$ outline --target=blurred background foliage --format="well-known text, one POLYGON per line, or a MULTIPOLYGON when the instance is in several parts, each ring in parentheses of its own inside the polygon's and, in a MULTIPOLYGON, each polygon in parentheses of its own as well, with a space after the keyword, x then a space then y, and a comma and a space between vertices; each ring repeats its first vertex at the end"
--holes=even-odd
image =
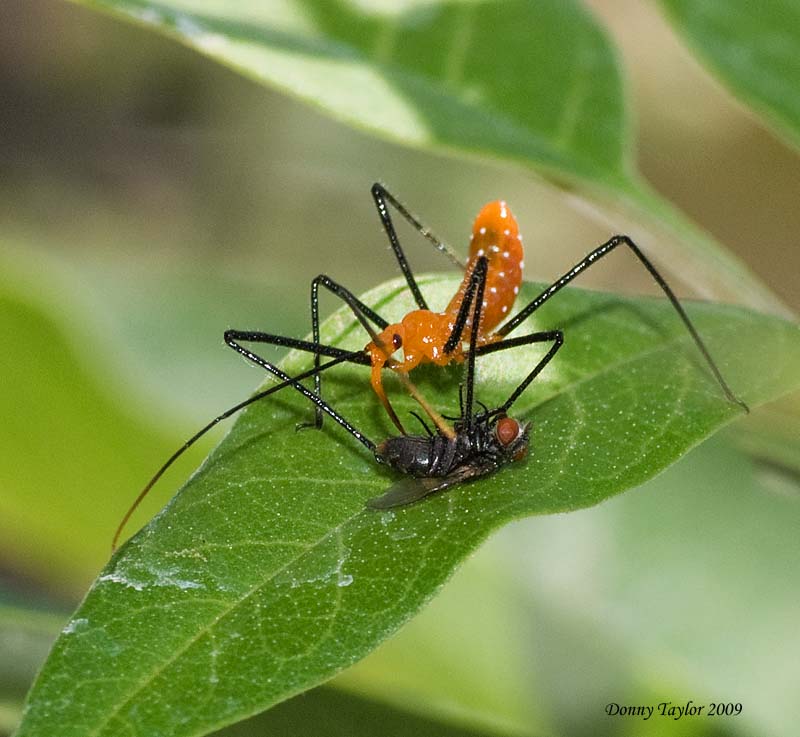
MULTIPOLYGON (((297 335, 308 332, 308 282, 326 272, 360 292, 396 273, 367 192, 372 181, 383 180, 457 250, 464 247, 472 216, 484 201, 502 196, 515 207, 529 245, 527 277, 541 279, 559 274, 610 233, 602 213, 520 169, 414 151, 370 137, 142 28, 55 0, 5 0, 0 9, 0 320, 2 350, 0 497, 0 733, 14 725, 26 688, 52 637, 107 558, 110 535, 132 497, 168 453, 200 423, 246 395, 261 378, 222 346, 222 331, 231 326, 297 335)), ((282 733, 293 717, 298 725, 338 703, 366 735, 371 718, 389 722, 403 709, 433 721, 432 734, 462 734, 461 727, 505 733, 641 735, 641 725, 602 719, 605 702, 720 699, 744 703, 741 719, 649 727, 648 735, 789 735, 800 714, 795 697, 800 685, 796 586, 797 448, 781 429, 798 415, 794 398, 759 421, 777 437, 752 436, 748 448, 770 464, 755 462, 723 438, 706 444, 643 490, 578 514, 521 521, 499 534, 461 571, 438 599, 398 637, 340 679, 342 688, 307 697, 306 707, 263 716, 236 734, 282 733)), ((626 0, 588 2, 620 51, 635 121, 638 165, 649 183, 739 256, 792 310, 800 310, 800 216, 798 155, 722 89, 684 48, 653 4, 626 0)), ((638 264, 621 256, 587 274, 584 285, 629 292, 654 292, 638 264)), ((137 518, 140 524, 156 511, 212 444, 210 439, 165 480, 137 518)), ((447 268, 424 244, 411 243, 412 263, 420 271, 447 268)), ((672 263, 669 272, 680 281, 680 264, 672 263)))

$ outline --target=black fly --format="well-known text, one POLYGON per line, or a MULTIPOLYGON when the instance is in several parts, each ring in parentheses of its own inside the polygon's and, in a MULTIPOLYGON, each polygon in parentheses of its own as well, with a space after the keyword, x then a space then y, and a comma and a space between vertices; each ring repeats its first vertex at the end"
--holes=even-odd
POLYGON ((521 460, 528 453, 530 425, 504 415, 492 417, 484 413, 475 417, 471 427, 461 419, 454 424, 455 437, 451 439, 445 435, 392 437, 377 446, 375 454, 379 462, 383 462, 408 475, 391 486, 386 493, 367 502, 368 507, 374 509, 388 509, 412 503, 429 495, 447 488, 491 473, 510 462, 521 460))

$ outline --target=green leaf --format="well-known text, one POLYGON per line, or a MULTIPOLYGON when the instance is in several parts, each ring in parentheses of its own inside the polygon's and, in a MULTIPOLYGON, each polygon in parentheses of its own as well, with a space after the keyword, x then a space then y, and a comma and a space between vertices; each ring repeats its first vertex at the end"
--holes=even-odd
POLYGON ((83 592, 97 569, 107 559, 111 529, 125 507, 113 498, 115 490, 127 490, 139 483, 142 458, 154 464, 174 447, 177 441, 136 413, 132 406, 121 407, 123 398, 134 404, 137 396, 130 382, 121 381, 113 361, 105 361, 91 352, 97 336, 89 327, 90 319, 71 293, 38 261, 38 272, 28 270, 27 258, 16 259, 7 253, 0 260, 0 339, 7 349, 0 351, 0 372, 4 386, 0 394, 0 413, 5 421, 0 424, 0 485, 0 556, 11 567, 38 581, 48 581, 52 590, 69 593, 73 600, 83 592), (97 531, 106 530, 105 540, 97 531))
MULTIPOLYGON (((493 733, 520 735, 553 733, 550 711, 532 671, 538 666, 537 652, 532 652, 525 646, 540 637, 540 614, 532 604, 527 586, 519 577, 526 567, 528 547, 523 544, 517 557, 508 548, 510 530, 508 526, 484 543, 457 571, 435 598, 394 636, 383 643, 368 656, 336 677, 333 685, 438 719, 484 726, 493 733)), ((521 521, 522 526, 541 525, 545 520, 564 519, 562 514, 521 521)), ((558 666, 559 657, 542 667, 544 681, 558 666)))
MULTIPOLYGON (((324 723, 326 737, 363 735, 374 734, 380 724, 380 735, 399 737, 433 735, 440 737, 483 737, 490 734, 496 737, 501 733, 494 729, 489 733, 475 729, 465 729, 433 718, 412 713, 402 706, 394 707, 358 694, 348 694, 337 688, 321 687, 282 704, 278 707, 215 734, 219 737, 272 734, 309 734, 324 723)), ((20 720, 23 698, 58 634, 63 629, 67 614, 58 615, 34 609, 0 605, 0 735, 12 734, 20 720)))
POLYGON ((376 734, 385 737, 498 737, 498 731, 490 732, 448 724, 411 713, 405 709, 391 707, 376 701, 345 693, 337 689, 322 687, 301 695, 251 719, 215 733, 213 737, 261 737, 265 735, 299 735, 322 734, 326 737, 371 737, 376 734))
POLYGON ((338 119, 395 141, 427 150, 482 157, 525 166, 571 188, 577 188, 612 212, 615 229, 628 230, 631 214, 658 237, 657 249, 669 251, 671 264, 679 263, 683 277, 705 297, 742 301, 758 309, 786 312, 781 302, 742 263, 646 186, 633 165, 634 140, 616 54, 605 35, 582 5, 574 0, 457 0, 453 3, 430 0, 372 3, 349 0, 284 0, 270 3, 181 0, 150 2, 143 0, 73 0, 79 4, 105 11, 161 32, 259 82, 303 100, 338 119))
MULTIPOLYGON (((461 561, 496 527, 519 516, 572 510, 595 504, 651 477, 742 411, 725 400, 669 304, 657 300, 623 298, 571 289, 539 310, 528 328, 561 327, 567 332, 565 349, 515 406, 515 414, 534 422, 531 459, 404 509, 379 514, 365 509, 364 501, 382 492, 396 476, 374 462, 359 444, 329 421, 322 432, 294 432, 295 424, 312 416, 303 396, 285 392, 248 410, 172 503, 111 560, 58 642, 31 695, 20 735, 114 735, 128 730, 146 734, 197 735, 245 717, 326 680, 373 649, 429 600, 461 561)), ((752 406, 795 388, 800 380, 800 330, 794 325, 737 308, 697 304, 689 311, 734 390, 752 406)), ((389 424, 369 389, 364 367, 351 367, 326 377, 324 392, 334 406, 372 438, 389 436, 389 424)), ((543 350, 532 346, 481 359, 477 397, 491 406, 503 401, 543 350)), ((456 412, 459 369, 416 371, 415 382, 444 412, 456 412)), ((406 288, 395 282, 372 291, 365 299, 391 319, 411 308, 406 288)), ((343 310, 327 321, 322 338, 347 346, 362 346, 366 339, 343 310)), ((445 302, 457 283, 454 279, 422 280, 433 305, 445 302)), ((284 368, 295 373, 311 365, 308 356, 289 354, 284 368)), ((413 405, 387 380, 402 414, 413 405)), ((534 296, 536 286, 527 284, 522 299, 534 296)))
POLYGON ((166 3, 137 0, 91 0, 83 4, 115 12, 165 33, 255 79, 310 102, 342 120, 405 143, 426 148, 449 148, 511 159, 526 159, 565 173, 602 179, 622 176, 629 161, 620 82, 607 40, 579 3, 551 0, 536 3, 512 0, 501 5, 483 0, 449 3, 414 0, 373 5, 342 0, 293 0, 277 3, 172 0, 166 3))
POLYGON ((661 0, 661 5, 675 29, 708 67, 734 94, 762 115, 773 129, 795 147, 800 147, 800 24, 800 9, 794 0, 767 0, 757 3, 740 0, 661 0))

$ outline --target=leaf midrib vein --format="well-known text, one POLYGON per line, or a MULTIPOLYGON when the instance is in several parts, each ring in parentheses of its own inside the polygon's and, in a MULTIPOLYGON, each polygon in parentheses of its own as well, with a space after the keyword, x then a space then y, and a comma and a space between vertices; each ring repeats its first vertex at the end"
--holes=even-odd
POLYGON ((132 701, 135 696, 143 691, 145 687, 159 676, 182 655, 205 635, 211 632, 214 626, 239 607, 247 600, 305 556, 312 550, 324 544, 331 535, 341 534, 341 528, 350 523, 359 515, 363 513, 363 508, 359 510, 341 521, 324 535, 313 543, 309 544, 302 552, 288 560, 285 564, 271 572, 267 577, 255 585, 243 595, 234 601, 231 606, 223 610, 187 640, 184 646, 177 650, 174 654, 153 670, 149 672, 147 676, 139 681, 128 697, 121 701, 93 731, 89 733, 90 737, 98 736, 101 730, 120 714, 124 707, 132 701))

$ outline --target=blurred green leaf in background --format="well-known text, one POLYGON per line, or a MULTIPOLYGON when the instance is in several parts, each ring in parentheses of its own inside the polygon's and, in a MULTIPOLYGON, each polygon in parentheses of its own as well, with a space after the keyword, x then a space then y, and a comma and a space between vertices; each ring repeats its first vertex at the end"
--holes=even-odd
MULTIPOLYGON (((107 733, 200 734, 321 681, 367 652, 432 596, 467 551, 503 521, 525 514, 577 509, 644 480, 734 416, 657 303, 575 293, 541 319, 568 329, 564 360, 527 393, 521 409, 536 421, 531 462, 384 519, 360 517, 362 500, 383 490, 390 479, 335 430, 285 436, 303 405, 286 396, 249 411, 169 510, 110 563, 77 615, 67 616, 104 563, 113 526, 154 468, 200 423, 244 397, 263 379, 221 344, 227 326, 301 335, 308 331, 308 282, 326 272, 360 293, 396 274, 367 192, 372 181, 383 180, 459 252, 465 247, 471 215, 488 199, 507 198, 524 227, 528 278, 553 279, 613 232, 630 232, 689 296, 745 304, 750 310, 691 305, 732 383, 755 404, 797 385, 797 327, 752 311, 789 315, 800 306, 797 129, 800 16, 792 3, 636 2, 415 2, 272 0, 266 3, 8 0, 0 25, 0 290, 1 376, 0 609, 0 733, 9 733, 21 717, 23 695, 55 634, 65 628, 30 706, 23 734, 85 734, 113 713, 107 733), (232 601, 285 553, 283 512, 312 535, 338 515, 351 520, 295 577, 275 577, 281 619, 259 616, 261 601, 229 608, 232 601), (117 694, 136 692, 149 663, 176 653, 181 641, 207 657, 178 659, 168 678, 148 682, 149 698, 120 704, 117 694), (319 465, 321 455, 338 459, 327 475, 343 482, 327 490, 292 479, 293 467, 319 465), (297 659, 325 626, 349 633, 297 659), (236 626, 199 628, 223 611, 236 626), (726 87, 724 92, 681 45, 682 40, 726 87), (353 605, 331 620, 330 596, 353 605), (261 541, 253 550, 226 547, 241 537, 261 541), (407 593, 378 613, 380 602, 390 602, 407 574, 407 593), (606 377, 600 370, 617 352, 624 361, 606 377)), ((494 535, 415 620, 324 690, 310 691, 226 730, 224 734, 794 735, 800 684, 796 549, 800 411, 795 393, 753 413, 640 489, 584 511, 521 520, 494 535), (741 701, 740 718, 635 724, 605 717, 606 702, 741 701)), ((618 253, 582 283, 617 291, 654 293, 640 265, 618 253)), ((365 379, 346 372, 330 383, 336 397, 376 438, 389 434, 378 411, 364 403, 365 379)), ((145 523, 210 448, 211 439, 164 480, 133 525, 145 523)), ((526 358, 485 369, 480 394, 495 402, 526 358)), ((415 271, 442 270, 442 260, 406 228, 401 233, 415 271)), ((458 371, 422 375, 423 387, 452 391, 458 371)))
POLYGON ((660 0, 669 20, 698 55, 743 102, 750 106, 794 146, 800 145, 800 103, 796 91, 797 82, 800 77, 800 61, 796 53, 800 43, 800 8, 790 0, 772 0, 756 5, 742 0, 720 3, 709 0, 660 0))

